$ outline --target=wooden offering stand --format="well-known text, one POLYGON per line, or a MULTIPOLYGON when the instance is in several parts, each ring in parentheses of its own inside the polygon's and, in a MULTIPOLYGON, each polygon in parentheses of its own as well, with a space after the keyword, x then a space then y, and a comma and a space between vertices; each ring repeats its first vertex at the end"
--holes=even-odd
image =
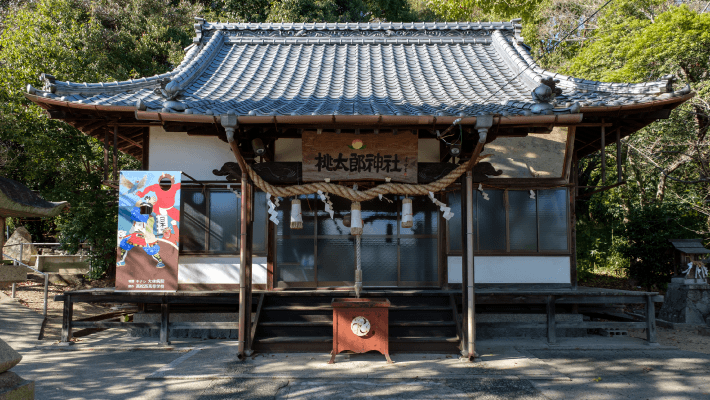
POLYGON ((388 344, 388 311, 391 301, 381 298, 346 298, 332 300, 333 314, 333 349, 330 364, 334 363, 336 355, 343 351, 348 350, 358 353, 364 353, 371 350, 375 350, 385 355, 388 363, 392 363, 389 355, 388 344))

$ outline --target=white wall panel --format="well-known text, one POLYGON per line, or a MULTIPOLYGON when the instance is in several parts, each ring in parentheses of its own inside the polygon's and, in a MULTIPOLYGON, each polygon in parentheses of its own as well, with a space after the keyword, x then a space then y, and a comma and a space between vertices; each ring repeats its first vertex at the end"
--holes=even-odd
POLYGON ((571 279, 570 274, 570 256, 474 256, 475 283, 482 283, 556 283, 569 284, 571 279))
POLYGON ((190 136, 183 132, 165 132, 162 127, 150 127, 149 169, 153 171, 164 170, 178 170, 186 173, 198 180, 226 180, 226 178, 214 175, 211 171, 221 168, 225 162, 237 162, 229 145, 216 137, 210 136, 190 136))
MULTIPOLYGON (((237 257, 232 258, 222 257, 198 257, 182 256, 179 259, 178 276, 178 284, 192 284, 196 283, 205 284, 236 284, 240 283, 240 259, 237 257)), ((267 262, 266 257, 252 257, 252 284, 267 284, 267 262)))
POLYGON ((462 283, 462 256, 447 256, 448 276, 448 283, 462 283))

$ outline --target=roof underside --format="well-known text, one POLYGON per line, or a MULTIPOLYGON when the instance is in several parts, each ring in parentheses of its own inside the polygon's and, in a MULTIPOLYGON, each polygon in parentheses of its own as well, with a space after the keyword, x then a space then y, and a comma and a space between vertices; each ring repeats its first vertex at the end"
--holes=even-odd
MULTIPOLYGON (((81 110, 126 113, 135 110, 165 115, 154 119, 161 121, 192 115, 215 116, 231 112, 241 116, 402 116, 462 117, 493 113, 502 117, 599 112, 627 109, 653 111, 672 108, 688 97, 689 90, 673 91, 671 78, 640 84, 619 84, 582 80, 546 71, 536 65, 519 37, 521 26, 514 22, 482 23, 269 24, 231 24, 209 23, 199 19, 195 26, 196 36, 182 63, 171 72, 162 75, 121 82, 103 83, 82 83, 62 82, 46 74, 44 90, 29 88, 30 98, 48 109, 77 113, 81 110), (546 102, 530 95, 547 78, 557 79, 561 94, 546 102)), ((140 152, 140 131, 124 134, 124 144, 137 156, 140 152)), ((633 131, 655 120, 658 116, 644 123, 634 125, 633 131)), ((66 112, 54 116, 70 120, 66 112)))

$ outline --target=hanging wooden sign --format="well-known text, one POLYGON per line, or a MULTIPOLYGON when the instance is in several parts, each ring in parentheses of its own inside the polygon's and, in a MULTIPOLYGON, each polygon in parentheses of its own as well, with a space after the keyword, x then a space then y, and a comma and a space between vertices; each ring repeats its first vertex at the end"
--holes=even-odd
POLYGON ((318 133, 314 131, 304 131, 302 138, 302 150, 303 158, 302 171, 303 181, 308 182, 331 180, 385 180, 389 177, 393 182, 417 183, 417 171, 418 137, 409 131, 400 131, 396 134, 390 133, 369 134, 339 133, 318 133))

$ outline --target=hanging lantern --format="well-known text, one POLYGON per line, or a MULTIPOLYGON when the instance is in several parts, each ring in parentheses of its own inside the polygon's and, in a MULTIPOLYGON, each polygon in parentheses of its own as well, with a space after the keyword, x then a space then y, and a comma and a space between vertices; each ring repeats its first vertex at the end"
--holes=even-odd
POLYGON ((361 215, 361 206, 359 202, 353 202, 351 206, 351 217, 350 228, 351 234, 357 236, 362 235, 363 231, 363 225, 361 215))
POLYGON ((303 222, 301 208, 301 201, 297 199, 292 200, 291 207, 291 216, 290 229, 303 229, 303 222))
POLYGON ((402 215, 401 224, 402 228, 413 228, 413 216, 412 199, 408 198, 404 198, 402 202, 402 215))

